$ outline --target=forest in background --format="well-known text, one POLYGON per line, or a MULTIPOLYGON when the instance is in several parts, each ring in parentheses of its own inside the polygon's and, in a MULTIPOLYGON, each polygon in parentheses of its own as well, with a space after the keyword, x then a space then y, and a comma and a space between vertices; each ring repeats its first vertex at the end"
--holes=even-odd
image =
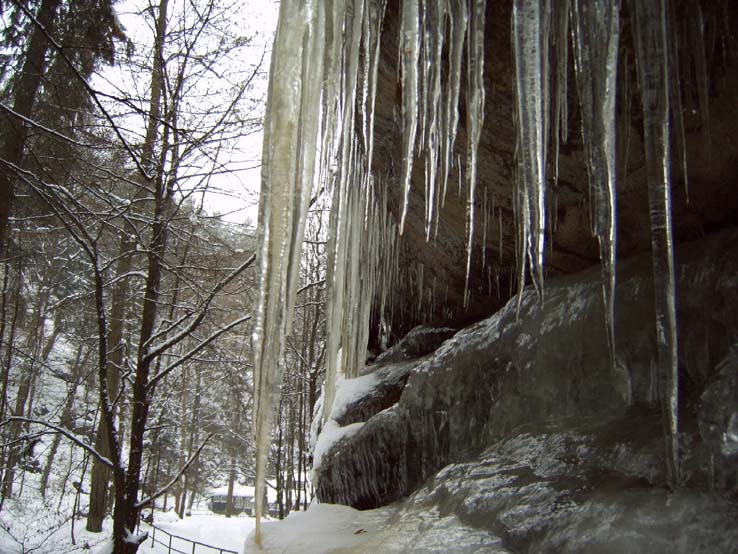
MULTIPOLYGON (((253 481, 251 326, 252 302, 256 294, 257 238, 251 225, 231 223, 208 207, 209 195, 235 182, 245 163, 237 150, 245 137, 260 132, 268 52, 242 33, 243 7, 228 0, 166 0, 117 4, 104 0, 0 0, 0 16, 3 26, 0 48, 0 333, 0 522, 11 539, 23 544, 40 507, 58 529, 81 520, 89 531, 101 531, 104 517, 113 515, 116 552, 136 551, 124 544, 125 532, 152 503, 174 508, 182 518, 196 498, 216 484, 253 481)), ((309 424, 323 375, 325 214, 323 200, 316 199, 309 220, 293 336, 284 354, 285 374, 269 468, 282 516, 310 499, 308 444, 309 424)))

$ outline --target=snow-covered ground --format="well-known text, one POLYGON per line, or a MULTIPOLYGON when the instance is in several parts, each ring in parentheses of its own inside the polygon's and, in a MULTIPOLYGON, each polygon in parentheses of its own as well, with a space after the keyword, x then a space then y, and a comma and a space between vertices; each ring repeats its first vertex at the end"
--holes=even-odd
POLYGON ((372 510, 360 511, 344 506, 325 504, 314 504, 305 512, 294 512, 286 520, 264 523, 261 548, 255 544, 253 532, 247 539, 244 554, 408 554, 511 554, 502 545, 500 538, 486 531, 467 526, 453 514, 443 514, 435 507, 424 505, 422 497, 415 496, 419 503, 399 504, 372 510))
POLYGON ((253 532, 248 537, 244 554, 326 554, 334 552, 344 552, 360 546, 379 533, 388 515, 386 510, 376 510, 360 511, 344 506, 325 504, 314 504, 306 512, 294 512, 283 521, 266 522, 263 526, 261 547, 255 544, 253 532))
MULTIPOLYGON (((179 520, 176 515, 164 514, 155 514, 155 525, 169 534, 216 547, 242 553, 246 537, 254 527, 254 518, 243 516, 229 518, 204 510, 193 512, 192 516, 179 520)), ((169 537, 157 531, 154 537, 156 541, 152 547, 152 539, 147 540, 139 549, 139 554, 166 554, 169 537), (165 545, 161 544, 157 541, 163 541, 165 545)), ((172 538, 172 546, 182 551, 192 552, 192 543, 172 538)), ((198 545, 194 552, 202 554, 212 554, 213 550, 202 547, 198 545)), ((152 531, 147 525, 142 525, 142 530, 147 530, 151 537, 152 531)))

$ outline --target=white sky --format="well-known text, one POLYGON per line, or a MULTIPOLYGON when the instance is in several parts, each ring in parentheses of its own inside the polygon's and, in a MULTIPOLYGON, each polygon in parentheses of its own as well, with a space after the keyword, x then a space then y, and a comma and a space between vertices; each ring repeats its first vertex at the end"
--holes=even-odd
MULTIPOLYGON (((240 172, 236 179, 226 179, 220 187, 231 191, 234 196, 228 195, 211 194, 207 202, 211 210, 226 214, 225 219, 235 223, 242 223, 249 219, 254 227, 257 221, 261 170, 258 166, 261 157, 263 136, 261 132, 243 138, 241 147, 246 154, 249 166, 257 166, 252 169, 240 172)), ((264 61, 264 70, 268 72, 271 56, 271 48, 277 24, 279 8, 279 0, 242 0, 244 5, 245 28, 253 31, 255 36, 254 55, 258 55, 266 47, 268 51, 264 61)), ((262 88, 262 100, 265 106, 267 91, 267 83, 265 78, 260 84, 262 88)))
MULTIPOLYGON (((260 163, 263 133, 259 132, 239 139, 233 149, 222 153, 220 161, 229 173, 212 177, 210 190, 205 199, 206 210, 210 213, 220 212, 228 222, 243 223, 248 220, 255 226, 258 213, 258 198, 260 183, 260 163)), ((237 68, 245 71, 263 55, 262 76, 247 96, 260 103, 259 112, 263 113, 266 100, 267 79, 273 36, 277 22, 279 7, 278 0, 230 0, 236 2, 237 7, 232 13, 232 22, 235 32, 252 38, 250 44, 239 52, 242 59, 233 60, 237 68)), ((122 0, 116 7, 121 21, 129 37, 138 47, 138 54, 146 54, 146 45, 153 43, 153 32, 150 19, 140 14, 144 8, 151 4, 157 5, 156 0, 122 0)), ((131 75, 124 61, 118 65, 105 68, 95 82, 95 87, 109 93, 120 95, 127 91, 135 91, 134 96, 147 97, 148 78, 140 79, 131 75)), ((132 116, 123 119, 125 125, 130 127, 132 136, 141 135, 134 130, 143 126, 142 120, 132 116)), ((170 0, 169 13, 175 18, 178 0, 170 0)), ((112 110, 118 114, 124 108, 112 102, 112 110)))

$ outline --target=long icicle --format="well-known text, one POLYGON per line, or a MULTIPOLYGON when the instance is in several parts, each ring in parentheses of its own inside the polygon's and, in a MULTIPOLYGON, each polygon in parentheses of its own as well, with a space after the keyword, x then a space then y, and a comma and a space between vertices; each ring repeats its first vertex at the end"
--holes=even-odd
POLYGON ((555 69, 554 96, 552 109, 553 125, 551 138, 553 150, 552 154, 553 176, 553 183, 557 185, 559 174, 559 146, 563 135, 562 126, 566 126, 565 120, 567 116, 568 90, 569 21, 569 0, 558 0, 554 7, 552 23, 555 69))
POLYGON ((620 0, 572 0, 571 5, 572 32, 574 43, 576 80, 579 96, 583 141, 595 213, 594 226, 600 249, 608 346, 612 368, 615 369, 614 301, 616 273, 616 174, 617 168, 616 145, 616 81, 618 62, 620 0))
POLYGON ((452 165, 453 153, 458 127, 458 109, 464 39, 468 23, 468 17, 467 0, 450 0, 449 20, 450 36, 449 42, 449 64, 445 95, 443 118, 444 131, 441 141, 441 174, 443 181, 441 196, 441 205, 445 205, 445 200, 449 173, 452 165))
POLYGON ((340 352, 343 335, 342 329, 350 291, 346 291, 350 257, 350 236, 352 213, 353 181, 364 184, 368 181, 358 177, 356 172, 357 138, 354 129, 357 77, 359 58, 359 39, 361 32, 363 13, 363 0, 349 0, 345 13, 343 66, 341 70, 342 86, 342 137, 338 179, 339 183, 334 192, 331 211, 331 222, 329 234, 329 267, 327 273, 328 294, 326 311, 327 329, 325 392, 323 407, 323 421, 328 421, 335 391, 336 375, 339 367, 347 368, 346 360, 349 355, 348 348, 340 352))
POLYGON ((484 83, 484 37, 486 0, 470 0, 471 5, 469 30, 467 38, 468 53, 467 58, 468 62, 467 73, 468 78, 467 103, 467 159, 466 176, 467 198, 467 256, 464 298, 466 307, 468 301, 469 281, 471 270, 475 221, 475 210, 477 178, 477 165, 478 149, 484 117, 484 104, 485 100, 484 83))
POLYGON ((657 349, 659 374, 663 384, 661 391, 664 415, 667 469, 671 486, 677 486, 680 481, 678 442, 678 353, 676 319, 676 298, 671 213, 670 166, 668 33, 666 0, 631 0, 631 6, 634 17, 634 28, 637 57, 637 68, 643 113, 644 141, 647 169, 656 316, 657 349))
POLYGON ((546 141, 548 125, 549 101, 548 86, 548 31, 550 24, 550 0, 515 0, 513 5, 512 30, 515 73, 515 83, 518 169, 520 173, 518 181, 522 193, 518 207, 522 243, 518 260, 519 290, 524 286, 524 267, 527 261, 530 266, 530 272, 539 298, 543 301, 543 263, 545 232, 546 162, 546 141))
POLYGON ((281 374, 280 358, 283 340, 290 332, 304 228, 314 171, 315 151, 311 146, 317 139, 324 38, 322 1, 294 2, 287 0, 282 3, 271 65, 272 74, 280 74, 280 80, 270 79, 265 120, 259 219, 260 268, 258 307, 255 315, 254 336, 255 433, 257 446, 256 473, 256 517, 255 538, 258 545, 261 541, 260 519, 263 503, 274 396, 278 391, 281 374), (297 11, 301 17, 293 17, 297 11))
POLYGON ((402 105, 403 139, 402 178, 403 200, 399 231, 403 234, 405 221, 407 213, 411 186, 413 161, 418 123, 419 84, 418 67, 420 49, 419 0, 404 0, 402 4, 401 59, 402 81, 402 105))

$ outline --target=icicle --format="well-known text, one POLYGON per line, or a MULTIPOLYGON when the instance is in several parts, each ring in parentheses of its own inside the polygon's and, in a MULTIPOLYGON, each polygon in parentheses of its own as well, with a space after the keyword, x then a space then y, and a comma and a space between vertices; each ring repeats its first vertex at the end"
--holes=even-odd
POLYGON ((690 45, 693 56, 698 97, 699 110, 702 130, 707 152, 710 152, 711 144, 711 136, 709 126, 709 81, 707 57, 705 49, 705 43, 704 20, 702 10, 699 1, 692 0, 688 3, 690 7, 688 19, 690 26, 690 45))
POLYGON ((484 118, 484 37, 486 0, 472 0, 472 6, 469 31, 467 39, 467 58, 468 62, 467 73, 468 78, 467 97, 467 178, 466 182, 467 190, 467 256, 465 290, 468 291, 473 245, 475 218, 475 200, 477 180, 477 160, 479 141, 484 118))
POLYGON ((500 265, 502 264, 503 252, 503 229, 502 214, 502 210, 503 209, 499 208, 498 216, 499 232, 499 261, 500 265))
POLYGON ((553 182, 558 184, 559 164, 559 146, 562 134, 561 129, 563 118, 567 117, 567 94, 569 30, 568 26, 569 18, 569 0, 559 0, 554 3, 553 16, 554 30, 555 74, 553 112, 553 126, 551 139, 553 148, 553 182))
POLYGON ((417 289, 416 294, 418 299, 417 314, 418 319, 421 319, 423 296, 424 270, 424 264, 419 262, 417 272, 417 289))
POLYGON ((323 72, 324 22, 323 2, 288 2, 282 2, 271 65, 273 74, 278 73, 281 79, 270 81, 265 119, 259 218, 260 250, 259 296, 254 325, 255 432, 257 448, 256 479, 256 505, 257 509, 256 542, 260 542, 260 516, 264 492, 273 400, 280 383, 280 354, 284 338, 290 331, 305 220, 312 185, 319 123, 320 91, 323 72))
POLYGON ((412 171, 418 121, 419 82, 418 67, 420 44, 419 11, 419 0, 404 0, 402 4, 401 48, 402 92, 403 147, 402 174, 403 200, 399 231, 403 235, 405 221, 407 213, 412 179, 412 171))
POLYGON ((657 345, 659 374, 663 380, 664 385, 661 389, 664 411, 668 474, 670 482, 675 487, 680 481, 678 450, 678 358, 676 316, 676 299, 671 214, 669 128, 669 101, 668 34, 666 0, 632 0, 639 83, 643 111, 644 145, 646 155, 655 299, 657 345))
POLYGON ((425 163, 426 183, 426 240, 430 241, 434 220, 437 226, 440 202, 437 180, 438 159, 440 146, 439 141, 442 126, 441 95, 441 68, 438 62, 442 57, 444 41, 443 25, 445 18, 445 2, 441 0, 426 0, 426 16, 428 20, 426 24, 426 43, 425 48, 429 62, 426 69, 428 73, 427 79, 428 83, 427 108, 426 137, 425 144, 426 159, 425 163))
POLYGON ((329 292, 326 304, 327 333, 325 393, 323 417, 326 422, 332 407, 337 367, 347 367, 346 361, 349 354, 348 349, 342 352, 342 360, 337 360, 341 344, 346 296, 346 283, 349 260, 349 231, 352 218, 350 190, 358 188, 351 186, 355 178, 359 182, 364 181, 356 175, 357 160, 356 137, 353 130, 360 42, 363 14, 363 0, 354 0, 344 11, 343 42, 342 95, 341 147, 339 184, 334 191, 331 212, 328 249, 329 259, 326 279, 329 292))
POLYGON ((577 87, 579 95, 583 140, 589 178, 589 185, 594 213, 594 231, 598 239, 602 270, 603 294, 610 361, 614 371, 615 359, 614 303, 616 270, 616 190, 617 168, 616 145, 616 81, 618 62, 620 0, 571 0, 571 14, 577 87))
POLYGON ((426 13, 425 15, 426 4, 425 0, 419 0, 418 5, 418 11, 417 15, 419 28, 419 34, 418 67, 417 65, 418 77, 417 114, 417 122, 418 128, 415 143, 415 148, 414 152, 415 156, 420 156, 424 149, 427 99, 427 75, 426 66, 429 62, 427 55, 426 42, 426 13))
MULTIPOLYGON (((670 81, 670 95, 672 119, 674 123, 674 137, 684 188, 686 202, 689 203, 689 194, 687 164, 686 137, 683 113, 683 105, 681 89, 680 68, 680 58, 679 54, 680 48, 678 35, 674 35, 669 42, 669 55, 670 73, 672 77, 670 81)), ((669 2, 669 17, 673 23, 676 21, 675 9, 674 2, 669 2)))
MULTIPOLYGON (((441 197, 443 206, 445 202, 449 172, 452 164, 453 151, 458 127, 458 109, 464 39, 466 32, 468 19, 467 0, 451 0, 448 13, 450 33, 449 46, 449 65, 445 96, 443 119, 444 131, 441 140, 441 174, 443 181, 441 197)), ((459 186, 462 181, 459 177, 459 186)))
POLYGON ((374 136, 374 110, 376 95, 380 54, 380 48, 381 26, 386 7, 386 0, 380 0, 367 2, 370 20, 369 24, 370 40, 370 62, 369 85, 368 90, 369 98, 367 105, 369 112, 367 117, 368 125, 367 135, 368 139, 367 170, 371 173, 373 158, 374 136))
POLYGON ((486 243, 488 220, 487 188, 485 186, 484 190, 483 201, 483 216, 482 231, 481 254, 481 265, 483 269, 486 264, 486 243))
POLYGON ((617 150, 619 158, 619 163, 618 180, 624 183, 627 177, 630 143, 632 98, 631 91, 630 58, 626 50, 623 53, 619 79, 619 98, 617 107, 619 114, 617 119, 619 127, 617 132, 618 142, 617 150))
POLYGON ((515 0, 513 4, 512 27, 515 67, 515 81, 518 169, 520 174, 519 185, 523 194, 519 200, 518 209, 522 216, 519 226, 522 241, 519 259, 519 291, 524 285, 525 264, 528 259, 534 285, 541 301, 543 300, 543 260, 545 235, 546 151, 549 105, 548 82, 548 37, 550 8, 549 0, 515 0))

